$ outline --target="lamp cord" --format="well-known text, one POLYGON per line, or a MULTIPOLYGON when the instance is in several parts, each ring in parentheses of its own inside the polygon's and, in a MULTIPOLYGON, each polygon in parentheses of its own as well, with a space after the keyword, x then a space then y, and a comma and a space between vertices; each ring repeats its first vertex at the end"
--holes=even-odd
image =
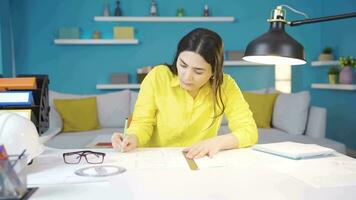
POLYGON ((288 5, 284 4, 283 4, 279 6, 285 7, 298 14, 302 15, 306 18, 309 18, 307 14, 303 12, 297 10, 288 5))

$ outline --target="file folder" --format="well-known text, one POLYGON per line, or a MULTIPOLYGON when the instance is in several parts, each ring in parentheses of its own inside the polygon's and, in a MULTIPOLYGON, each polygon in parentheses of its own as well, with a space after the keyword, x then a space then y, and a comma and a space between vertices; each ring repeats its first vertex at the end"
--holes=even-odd
POLYGON ((8 112, 15 113, 21 116, 30 120, 32 120, 33 119, 32 114, 32 110, 30 109, 2 109, 1 111, 0 109, 0 113, 4 112, 8 112))
POLYGON ((8 91, 6 92, 0 92, 0 106, 31 106, 33 102, 33 100, 32 91, 8 91))
POLYGON ((35 77, 22 77, 20 78, 0 78, 0 91, 13 90, 28 90, 35 89, 37 88, 36 79, 35 77))

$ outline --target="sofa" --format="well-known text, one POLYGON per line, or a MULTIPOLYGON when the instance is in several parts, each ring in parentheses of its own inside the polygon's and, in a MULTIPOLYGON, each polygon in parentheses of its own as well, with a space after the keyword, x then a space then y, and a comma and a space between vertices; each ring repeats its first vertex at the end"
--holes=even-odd
MULTIPOLYGON (((50 147, 66 149, 81 148, 88 148, 92 147, 99 142, 109 142, 113 132, 118 131, 123 132, 124 123, 125 119, 133 112, 134 106, 137 98, 138 92, 129 90, 121 90, 123 91, 112 92, 104 94, 92 95, 80 95, 61 93, 53 91, 49 91, 50 119, 50 125, 48 131, 43 134, 40 138, 41 142, 50 147), (55 107, 53 101, 55 99, 76 99, 95 96, 97 100, 97 106, 98 118, 101 128, 96 130, 75 132, 61 132, 63 124, 62 120, 55 107)), ((346 154, 346 148, 344 144, 325 137, 326 123, 326 117, 327 113, 325 108, 317 107, 308 105, 311 99, 308 91, 291 94, 279 94, 275 102, 273 110, 271 128, 259 128, 259 139, 258 143, 262 144, 267 143, 290 141, 309 144, 316 144, 331 148, 341 153, 346 154)), ((223 118, 218 134, 228 133, 229 129, 227 120, 223 118)), ((251 92, 263 94, 277 92, 273 89, 264 89, 251 92)))

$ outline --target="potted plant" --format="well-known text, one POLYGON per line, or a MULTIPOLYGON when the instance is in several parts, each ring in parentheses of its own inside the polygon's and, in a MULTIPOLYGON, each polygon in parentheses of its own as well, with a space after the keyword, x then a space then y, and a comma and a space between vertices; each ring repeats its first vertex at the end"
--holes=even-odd
POLYGON ((332 54, 332 48, 330 47, 326 47, 322 50, 324 51, 319 55, 319 59, 320 61, 324 61, 333 60, 334 58, 332 54))
POLYGON ((339 60, 340 65, 342 68, 342 69, 339 76, 339 82, 342 84, 352 84, 353 80, 353 72, 352 68, 355 67, 356 63, 356 59, 351 56, 346 56, 348 57, 340 57, 339 60))
POLYGON ((328 79, 330 84, 334 84, 338 83, 338 79, 340 71, 338 67, 335 66, 335 67, 330 68, 328 72, 328 79))

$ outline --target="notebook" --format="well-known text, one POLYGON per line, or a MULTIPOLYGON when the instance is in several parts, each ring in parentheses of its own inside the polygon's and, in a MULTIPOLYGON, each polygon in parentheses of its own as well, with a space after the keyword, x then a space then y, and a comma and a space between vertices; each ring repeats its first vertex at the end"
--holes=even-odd
POLYGON ((276 155, 292 159, 300 159, 311 158, 315 157, 328 156, 333 154, 336 152, 332 149, 324 147, 314 144, 307 144, 291 142, 278 142, 280 143, 259 144, 252 147, 253 150, 259 151, 276 155))

